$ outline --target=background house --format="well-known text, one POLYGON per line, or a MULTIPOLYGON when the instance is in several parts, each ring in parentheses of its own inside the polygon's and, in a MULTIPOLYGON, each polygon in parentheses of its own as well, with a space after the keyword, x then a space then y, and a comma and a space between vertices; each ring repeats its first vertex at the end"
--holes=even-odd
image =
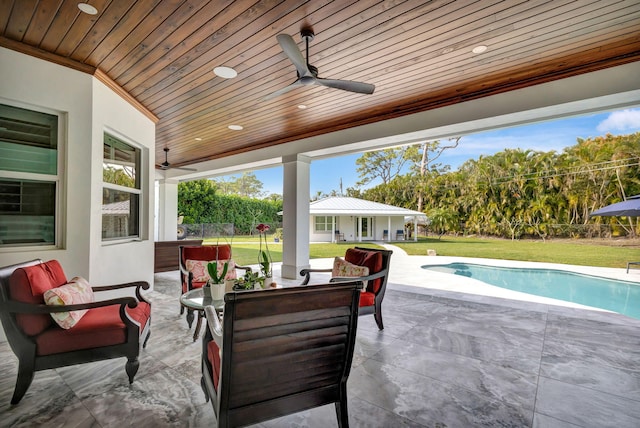
POLYGON ((349 197, 329 197, 310 203, 310 242, 333 242, 337 240, 356 241, 388 240, 407 239, 410 233, 412 239, 417 240, 417 225, 416 218, 425 216, 421 212, 375 202, 349 197), (413 228, 411 232, 405 229, 405 219, 408 215, 413 219, 413 228))

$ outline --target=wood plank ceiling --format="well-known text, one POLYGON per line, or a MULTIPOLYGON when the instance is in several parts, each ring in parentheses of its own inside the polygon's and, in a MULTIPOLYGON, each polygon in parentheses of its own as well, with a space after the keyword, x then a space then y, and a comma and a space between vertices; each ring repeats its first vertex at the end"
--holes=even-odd
POLYGON ((0 45, 96 75, 157 119, 157 164, 164 160, 163 148, 170 148, 169 158, 176 167, 416 112, 591 71, 640 60, 640 0, 506 0, 435 0, 431 1, 327 0, 302 1, 276 0, 88 0, 99 12, 94 16, 80 12, 77 0, 2 0, 0 10, 0 45), (361 81, 377 86, 373 95, 364 95, 318 86, 303 86, 265 102, 264 97, 296 80, 296 71, 275 38, 280 32, 292 35, 304 56, 304 43, 300 37, 301 27, 312 27, 316 35, 309 48, 309 62, 319 69, 319 77, 361 81), (231 66, 239 73, 236 79, 224 79, 212 73, 214 66, 231 66), (477 45, 487 45, 487 52, 476 54, 471 51, 477 45), (228 129, 231 124, 243 125, 242 132, 228 129))

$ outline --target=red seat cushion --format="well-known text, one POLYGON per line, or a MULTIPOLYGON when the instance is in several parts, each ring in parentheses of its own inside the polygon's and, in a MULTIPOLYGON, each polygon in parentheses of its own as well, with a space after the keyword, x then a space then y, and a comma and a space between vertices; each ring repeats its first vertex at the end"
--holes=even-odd
POLYGON ((212 377, 215 389, 217 390, 220 372, 220 366, 221 362, 220 357, 220 350, 217 344, 213 339, 207 344, 207 357, 213 369, 212 377))
MULTIPOLYGON (((36 339, 37 355, 48 355, 71 351, 101 347, 125 343, 127 338, 125 325, 120 317, 119 311, 120 305, 111 305, 109 306, 90 309, 78 322, 73 328, 66 330, 62 329, 55 325, 40 334, 36 339)), ((130 308, 126 309, 131 318, 140 324, 140 332, 144 329, 149 319, 151 311, 150 305, 145 302, 139 302, 136 308, 130 308)))
MULTIPOLYGON (((37 265, 16 269, 12 274, 9 280, 9 291, 11 299, 22 302, 36 304, 45 304, 43 294, 49 289, 60 286, 68 282, 60 263, 54 259, 37 265)), ((30 336, 37 335, 52 325, 52 317, 48 314, 16 314, 16 319, 17 323, 24 333, 30 336)))
POLYGON ((369 306, 373 306, 375 302, 375 294, 370 292, 362 292, 364 293, 360 293, 359 305, 360 307, 369 306))
MULTIPOLYGON (((344 259, 348 262, 360 266, 365 266, 369 268, 369 275, 380 272, 382 269, 382 253, 375 251, 370 251, 353 248, 348 248, 344 259)), ((367 291, 377 293, 382 284, 382 278, 379 278, 372 281, 369 281, 366 287, 367 291)))

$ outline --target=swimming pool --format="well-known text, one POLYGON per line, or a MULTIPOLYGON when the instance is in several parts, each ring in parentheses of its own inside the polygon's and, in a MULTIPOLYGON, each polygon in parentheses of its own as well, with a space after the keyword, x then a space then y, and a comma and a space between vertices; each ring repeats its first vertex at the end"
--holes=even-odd
POLYGON ((594 276, 559 270, 534 268, 516 268, 489 266, 476 264, 455 262, 441 265, 425 265, 420 267, 426 269, 469 277, 502 288, 534 295, 551 298, 617 312, 640 320, 640 284, 632 282, 615 280, 594 276))

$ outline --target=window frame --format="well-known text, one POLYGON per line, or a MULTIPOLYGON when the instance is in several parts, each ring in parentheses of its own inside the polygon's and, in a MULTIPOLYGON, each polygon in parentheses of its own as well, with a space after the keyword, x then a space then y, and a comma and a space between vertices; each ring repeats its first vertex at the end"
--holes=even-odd
POLYGON ((39 183, 53 183, 55 194, 53 216, 54 238, 52 243, 37 244, 32 242, 0 244, 0 253, 16 251, 17 247, 21 250, 50 250, 63 249, 65 243, 64 226, 66 191, 65 181, 66 173, 65 156, 67 143, 66 132, 67 115, 63 112, 40 106, 18 102, 0 97, 0 104, 7 106, 26 110, 36 113, 51 115, 57 117, 56 170, 55 174, 50 174, 34 172, 13 171, 0 169, 0 179, 19 181, 27 181, 39 183))
POLYGON ((314 215, 314 233, 331 233, 334 227, 334 216, 328 215, 314 215), (324 221, 319 224, 323 224, 325 229, 323 230, 318 229, 319 222, 317 221, 324 216, 324 221))
MULTIPOLYGON (((110 128, 104 128, 102 134, 102 154, 101 185, 102 183, 101 201, 103 201, 104 193, 105 189, 136 195, 138 199, 137 208, 137 234, 131 234, 124 236, 110 237, 106 238, 102 235, 104 226, 104 214, 101 209, 101 241, 103 245, 108 245, 143 240, 144 234, 143 230, 144 220, 143 215, 144 211, 144 179, 143 175, 145 148, 124 135, 110 128), (107 136, 117 141, 130 147, 135 150, 135 187, 130 187, 104 181, 104 170, 105 164, 104 149, 107 136)), ((108 159, 112 163, 119 163, 113 159, 108 159)))

